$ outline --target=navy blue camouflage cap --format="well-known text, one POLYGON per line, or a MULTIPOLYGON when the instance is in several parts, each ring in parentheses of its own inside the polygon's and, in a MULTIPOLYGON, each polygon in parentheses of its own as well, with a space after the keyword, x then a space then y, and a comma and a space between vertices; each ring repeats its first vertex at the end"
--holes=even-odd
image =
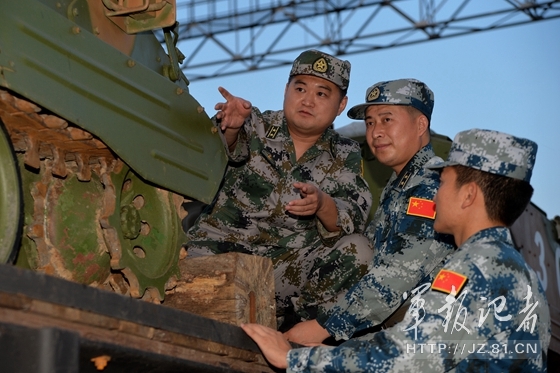
POLYGON ((352 107, 347 114, 350 119, 365 119, 365 112, 370 105, 399 105, 412 106, 418 110, 430 120, 434 104, 434 94, 425 83, 415 79, 398 79, 400 80, 385 81, 379 82, 368 88, 366 92, 365 103, 352 107))
POLYGON ((339 59, 323 52, 316 50, 308 50, 301 53, 294 61, 289 76, 300 75, 313 75, 330 81, 343 90, 348 90, 351 66, 349 61, 339 59))
POLYGON ((460 165, 499 175, 530 182, 538 148, 536 143, 530 140, 513 136, 508 134, 496 131, 479 129, 473 129, 460 132, 454 138, 447 160, 427 167, 432 170, 449 166, 460 165))

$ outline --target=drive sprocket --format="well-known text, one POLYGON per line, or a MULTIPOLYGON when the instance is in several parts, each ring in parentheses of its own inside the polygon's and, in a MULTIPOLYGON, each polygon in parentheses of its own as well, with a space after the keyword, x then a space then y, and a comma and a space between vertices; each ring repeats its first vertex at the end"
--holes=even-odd
POLYGON ((106 202, 113 198, 115 203, 106 203, 106 206, 114 205, 114 211, 106 211, 101 220, 104 236, 111 255, 111 269, 122 271, 130 285, 130 295, 156 302, 162 302, 168 280, 178 278, 180 273, 178 265, 179 255, 184 238, 177 209, 182 199, 172 193, 149 184, 123 164, 121 169, 111 174, 101 175, 104 184, 106 202))

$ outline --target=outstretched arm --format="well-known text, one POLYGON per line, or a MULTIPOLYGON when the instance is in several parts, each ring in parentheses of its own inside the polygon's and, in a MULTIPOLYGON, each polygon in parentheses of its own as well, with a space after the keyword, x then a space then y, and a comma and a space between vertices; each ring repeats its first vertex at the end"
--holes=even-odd
POLYGON ((215 117, 220 125, 221 130, 224 131, 224 135, 229 149, 232 150, 236 143, 238 133, 245 120, 251 113, 252 104, 250 102, 239 97, 234 96, 222 86, 217 88, 226 101, 215 104, 215 109, 218 110, 215 117))

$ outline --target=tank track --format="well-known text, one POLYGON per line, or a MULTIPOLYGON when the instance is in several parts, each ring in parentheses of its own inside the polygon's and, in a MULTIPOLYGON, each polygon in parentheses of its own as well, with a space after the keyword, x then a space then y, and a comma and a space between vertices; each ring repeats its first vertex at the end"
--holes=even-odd
MULTIPOLYGON (((46 211, 47 186, 54 180, 62 180, 74 175, 81 182, 90 182, 93 178, 100 181, 103 187, 101 207, 98 219, 98 253, 102 255, 105 250, 110 256, 111 269, 107 268, 107 276, 105 280, 88 283, 88 285, 110 289, 118 293, 127 294, 157 303, 163 299, 164 290, 147 287, 135 276, 138 269, 122 266, 121 261, 122 249, 116 228, 110 222, 110 218, 117 209, 118 186, 113 185, 112 175, 120 172, 125 165, 102 141, 91 134, 10 91, 0 89, 0 117, 8 132, 15 151, 26 167, 33 170, 39 175, 33 180, 31 190, 33 209, 32 216, 26 216, 24 236, 34 241, 37 252, 36 270, 69 280, 76 281, 74 274, 66 268, 59 251, 51 241, 45 231, 46 211)), ((184 201, 183 197, 172 193, 173 205, 181 220, 186 214, 181 206, 184 201)), ((170 277, 170 284, 175 281, 171 273, 166 273, 162 277, 170 277)))
POLYGON ((116 156, 109 150, 105 144, 90 133, 69 124, 63 119, 53 114, 43 113, 41 108, 31 102, 17 97, 8 91, 0 90, 0 115, 9 132, 15 151, 24 153, 24 161, 26 165, 35 169, 40 169, 41 161, 46 159, 50 161, 52 174, 59 177, 66 177, 71 167, 80 181, 90 181, 92 170, 105 165, 109 165, 117 160, 116 156))

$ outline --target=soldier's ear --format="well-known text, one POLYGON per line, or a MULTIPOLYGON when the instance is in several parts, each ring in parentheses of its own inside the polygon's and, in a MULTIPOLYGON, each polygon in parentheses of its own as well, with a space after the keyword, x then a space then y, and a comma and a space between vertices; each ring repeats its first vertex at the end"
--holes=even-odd
POLYGON ((473 181, 462 185, 461 188, 461 193, 460 195, 462 199, 462 207, 465 208, 471 206, 475 201, 478 195, 479 189, 477 184, 473 181))
POLYGON ((339 105, 339 110, 338 108, 337 116, 341 114, 344 110, 345 109, 347 104, 348 98, 347 96, 344 96, 341 101, 339 105))
POLYGON ((418 115, 417 120, 418 130, 419 136, 423 136, 426 132, 427 131, 429 131, 429 122, 426 116, 422 114, 420 115, 418 115))

